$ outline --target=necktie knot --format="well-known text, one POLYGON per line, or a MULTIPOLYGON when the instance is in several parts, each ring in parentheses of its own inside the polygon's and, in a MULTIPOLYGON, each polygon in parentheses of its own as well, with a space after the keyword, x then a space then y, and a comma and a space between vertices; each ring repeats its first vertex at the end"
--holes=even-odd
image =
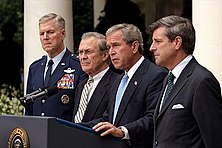
POLYGON ((170 72, 167 77, 167 81, 168 85, 169 83, 173 83, 173 81, 175 77, 172 72, 170 72))
POLYGON ((49 67, 53 65, 54 63, 52 59, 50 59, 47 66, 49 67))
POLYGON ((127 76, 129 75, 125 74, 122 79, 122 81, 127 81, 129 77, 127 76))
POLYGON ((88 84, 92 84, 94 80, 92 79, 94 78, 90 77, 87 82, 88 84))

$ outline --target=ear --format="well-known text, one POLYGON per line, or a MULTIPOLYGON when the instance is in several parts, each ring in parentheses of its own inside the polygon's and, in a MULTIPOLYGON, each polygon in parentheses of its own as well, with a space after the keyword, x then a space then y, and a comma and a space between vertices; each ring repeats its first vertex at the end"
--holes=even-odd
POLYGON ((62 34, 63 40, 66 36, 66 30, 64 29, 62 29, 61 33, 62 31, 62 34))
POLYGON ((103 61, 105 61, 109 58, 109 54, 108 50, 104 52, 103 55, 103 61))
POLYGON ((177 50, 181 49, 182 44, 182 40, 181 36, 176 36, 174 40, 175 44, 175 49, 177 50))
POLYGON ((133 50, 134 55, 138 50, 139 46, 139 42, 138 41, 134 41, 131 46, 133 50))

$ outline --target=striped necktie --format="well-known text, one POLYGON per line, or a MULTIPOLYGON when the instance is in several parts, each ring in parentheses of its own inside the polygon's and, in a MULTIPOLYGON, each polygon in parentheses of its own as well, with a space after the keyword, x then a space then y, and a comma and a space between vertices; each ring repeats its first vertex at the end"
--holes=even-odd
POLYGON ((93 79, 91 78, 89 78, 86 84, 85 84, 82 92, 80 101, 78 109, 74 119, 75 123, 78 123, 82 121, 83 117, 89 101, 88 96, 91 89, 93 85, 93 79))

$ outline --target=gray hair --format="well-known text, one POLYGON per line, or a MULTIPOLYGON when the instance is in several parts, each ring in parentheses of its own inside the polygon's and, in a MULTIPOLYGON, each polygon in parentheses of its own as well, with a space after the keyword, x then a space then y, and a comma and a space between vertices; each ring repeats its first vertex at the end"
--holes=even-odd
POLYGON ((98 40, 97 44, 98 42, 98 47, 100 51, 104 51, 108 50, 107 46, 106 45, 106 39, 105 35, 101 34, 97 32, 87 32, 83 34, 81 38, 81 39, 85 39, 93 37, 97 39, 98 40))
POLYGON ((39 19, 39 25, 48 21, 55 19, 57 23, 57 27, 59 27, 61 29, 65 29, 65 19, 62 17, 54 13, 50 13, 48 14, 47 14, 43 16, 39 19))
POLYGON ((193 54, 193 53, 195 46, 195 42, 196 38, 195 35, 195 31, 194 27, 189 19, 184 18, 179 16, 173 15, 169 15, 171 16, 167 16, 160 19, 150 25, 149 28, 152 34, 156 29, 157 29, 160 27, 164 27, 166 30, 165 35, 170 39, 168 40, 173 41, 177 35, 181 37, 183 42, 182 43, 183 50, 188 54, 193 54))
POLYGON ((122 23, 124 24, 118 24, 113 26, 106 31, 106 36, 107 36, 112 33, 117 31, 121 30, 123 39, 127 44, 131 45, 134 41, 138 41, 139 43, 139 48, 138 50, 142 55, 144 50, 143 45, 143 39, 141 31, 140 32, 139 28, 132 24, 122 23))

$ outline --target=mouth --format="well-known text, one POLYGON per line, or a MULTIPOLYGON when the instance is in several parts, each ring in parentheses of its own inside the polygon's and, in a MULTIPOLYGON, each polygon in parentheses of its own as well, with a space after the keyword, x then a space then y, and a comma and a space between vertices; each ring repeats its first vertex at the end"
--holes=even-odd
POLYGON ((47 42, 43 43, 44 46, 51 45, 51 43, 47 42))
POLYGON ((117 58, 113 58, 112 60, 111 58, 112 62, 117 62, 119 60, 117 58))
POLYGON ((160 55, 155 54, 154 56, 155 58, 159 56, 160 55))
POLYGON ((87 62, 81 62, 81 65, 84 66, 88 66, 90 64, 87 62))
POLYGON ((51 43, 47 42, 48 43, 44 43, 44 46, 51 45, 51 43))

